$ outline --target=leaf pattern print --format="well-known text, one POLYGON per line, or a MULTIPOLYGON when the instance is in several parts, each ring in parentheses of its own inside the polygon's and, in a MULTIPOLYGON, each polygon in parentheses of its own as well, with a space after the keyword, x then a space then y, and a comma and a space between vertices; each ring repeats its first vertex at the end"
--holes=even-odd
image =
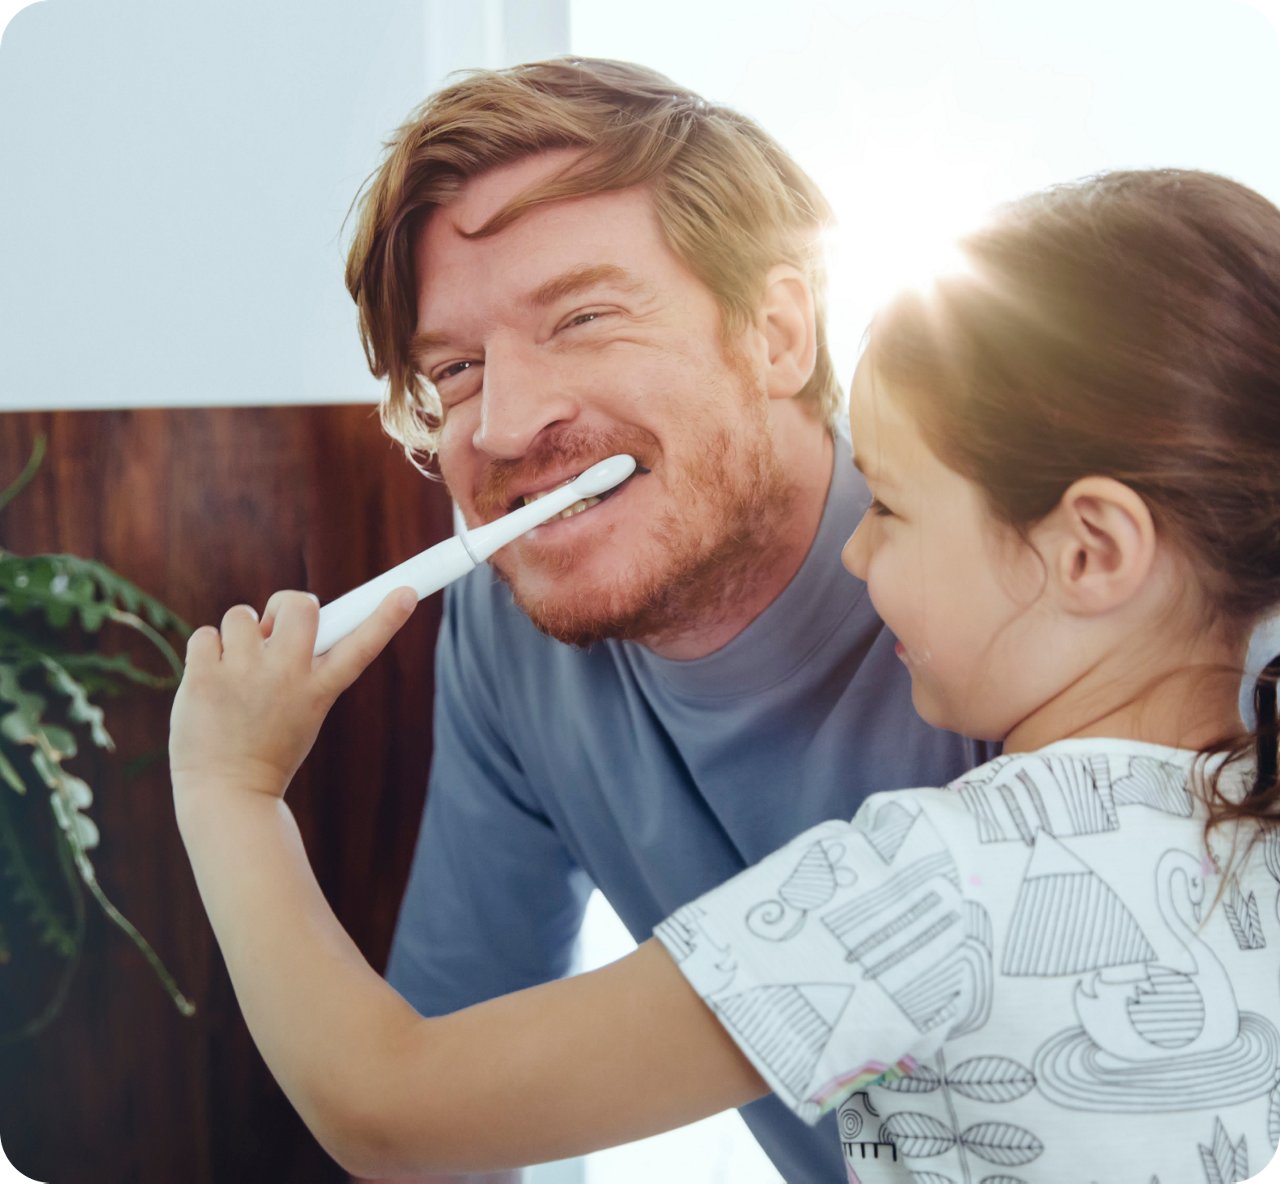
POLYGON ((951 1150, 957 1144, 957 1137, 939 1120, 929 1115, 916 1112, 903 1112, 893 1115, 881 1124, 878 1139, 882 1142, 893 1142, 902 1154, 915 1158, 926 1158, 943 1154, 951 1150))
POLYGON ((1207 1184, 1232 1184, 1248 1178, 1247 1153, 1244 1136, 1233 1145, 1220 1118, 1215 1120, 1212 1148, 1199 1144, 1199 1150, 1207 1184))
POLYGON ((1018 1166, 1031 1162, 1043 1152, 1044 1146, 1031 1132, 1008 1123, 984 1122, 967 1128, 960 1136, 961 1144, 983 1159, 1000 1166, 1018 1166))
POLYGON ((911 1074, 893 1079, 887 1079, 879 1083, 883 1088, 900 1093, 926 1093, 936 1091, 943 1083, 941 1076, 931 1067, 921 1064, 911 1074))
POLYGON ((1261 928, 1258 906, 1255 893, 1250 892, 1247 897, 1242 892, 1238 877, 1233 875, 1230 896, 1223 906, 1237 944, 1241 950, 1264 949, 1266 944, 1261 928))
POLYGON ((919 1065, 911 1074, 878 1083, 882 1088, 899 1093, 916 1094, 933 1092, 944 1085, 973 1100, 988 1103, 1001 1103, 1015 1100, 1030 1092, 1035 1086, 1035 1076, 1031 1070, 1011 1059, 997 1056, 984 1056, 968 1060, 942 1075, 926 1064, 919 1065))
POLYGON ((1035 1078, 1031 1070, 1011 1059, 997 1056, 985 1056, 967 1060, 948 1073, 946 1082, 959 1093, 975 1101, 997 1103, 1013 1101, 1030 1092, 1035 1086, 1035 1078))

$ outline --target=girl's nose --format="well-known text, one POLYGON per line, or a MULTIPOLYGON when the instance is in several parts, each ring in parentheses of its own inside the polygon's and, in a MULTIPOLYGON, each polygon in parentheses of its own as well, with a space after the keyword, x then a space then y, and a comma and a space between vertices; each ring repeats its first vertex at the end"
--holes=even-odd
POLYGON ((865 580, 870 549, 869 536, 873 527, 865 514, 842 549, 841 557, 844 567, 858 578, 865 580))

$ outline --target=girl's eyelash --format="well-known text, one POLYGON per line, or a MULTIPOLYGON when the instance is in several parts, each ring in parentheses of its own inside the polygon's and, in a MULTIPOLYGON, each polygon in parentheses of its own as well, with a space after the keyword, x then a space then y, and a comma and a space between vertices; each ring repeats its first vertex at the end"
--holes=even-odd
POLYGON ((873 497, 868 507, 868 512, 880 516, 893 516, 893 511, 877 498, 873 497))

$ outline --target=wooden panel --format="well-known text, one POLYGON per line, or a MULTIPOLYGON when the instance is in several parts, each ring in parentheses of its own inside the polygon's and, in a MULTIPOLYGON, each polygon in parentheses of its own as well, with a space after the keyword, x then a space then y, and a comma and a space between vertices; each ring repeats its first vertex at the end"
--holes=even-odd
MULTIPOLYGON (((165 760, 170 695, 142 690, 129 700, 107 703, 107 725, 119 747, 114 757, 84 751, 72 765, 96 790, 93 813, 104 834, 95 862, 105 892, 151 942, 199 1010, 191 1020, 179 1016, 133 946, 91 906, 84 952, 61 1018, 40 1037, 0 1049, 0 1142, 16 1168, 47 1184, 252 1184, 318 1184, 345 1179, 296 1118, 250 1043, 175 830, 165 760)), ((277 587, 308 587, 325 601, 450 533, 449 504, 442 487, 421 477, 386 438, 369 406, 30 413, 0 415, 0 488, 21 470, 37 432, 49 436, 49 453, 39 477, 0 516, 0 545, 17 553, 69 551, 101 560, 161 599, 193 625, 217 621, 226 607, 243 600, 260 607, 277 587)), ((441 602, 426 601, 390 648, 336 706, 289 795, 321 883, 344 924, 376 967, 385 960, 420 816, 429 759, 433 653, 441 602)), ((34 976, 36 963, 15 960, 0 976, 34 976)))

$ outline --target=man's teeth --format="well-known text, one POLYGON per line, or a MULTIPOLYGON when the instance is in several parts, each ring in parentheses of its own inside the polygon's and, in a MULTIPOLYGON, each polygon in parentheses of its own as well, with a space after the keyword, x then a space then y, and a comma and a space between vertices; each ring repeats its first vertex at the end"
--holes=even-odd
MULTIPOLYGON (((598 504, 603 499, 597 495, 580 500, 551 518, 550 520, 569 518, 598 504)), ((531 496, 524 497, 524 505, 531 504, 546 494, 538 494, 531 496)))
POLYGON ((567 508, 555 517, 563 519, 571 517, 600 503, 602 498, 598 496, 593 496, 581 500, 567 508))
MULTIPOLYGON (((600 496, 590 496, 576 502, 548 520, 567 519, 598 504, 604 499, 600 496)), ((555 491, 554 488, 523 497, 523 504, 527 506, 555 491)), ((571 478, 556 489, 560 488, 577 478, 571 478)))

